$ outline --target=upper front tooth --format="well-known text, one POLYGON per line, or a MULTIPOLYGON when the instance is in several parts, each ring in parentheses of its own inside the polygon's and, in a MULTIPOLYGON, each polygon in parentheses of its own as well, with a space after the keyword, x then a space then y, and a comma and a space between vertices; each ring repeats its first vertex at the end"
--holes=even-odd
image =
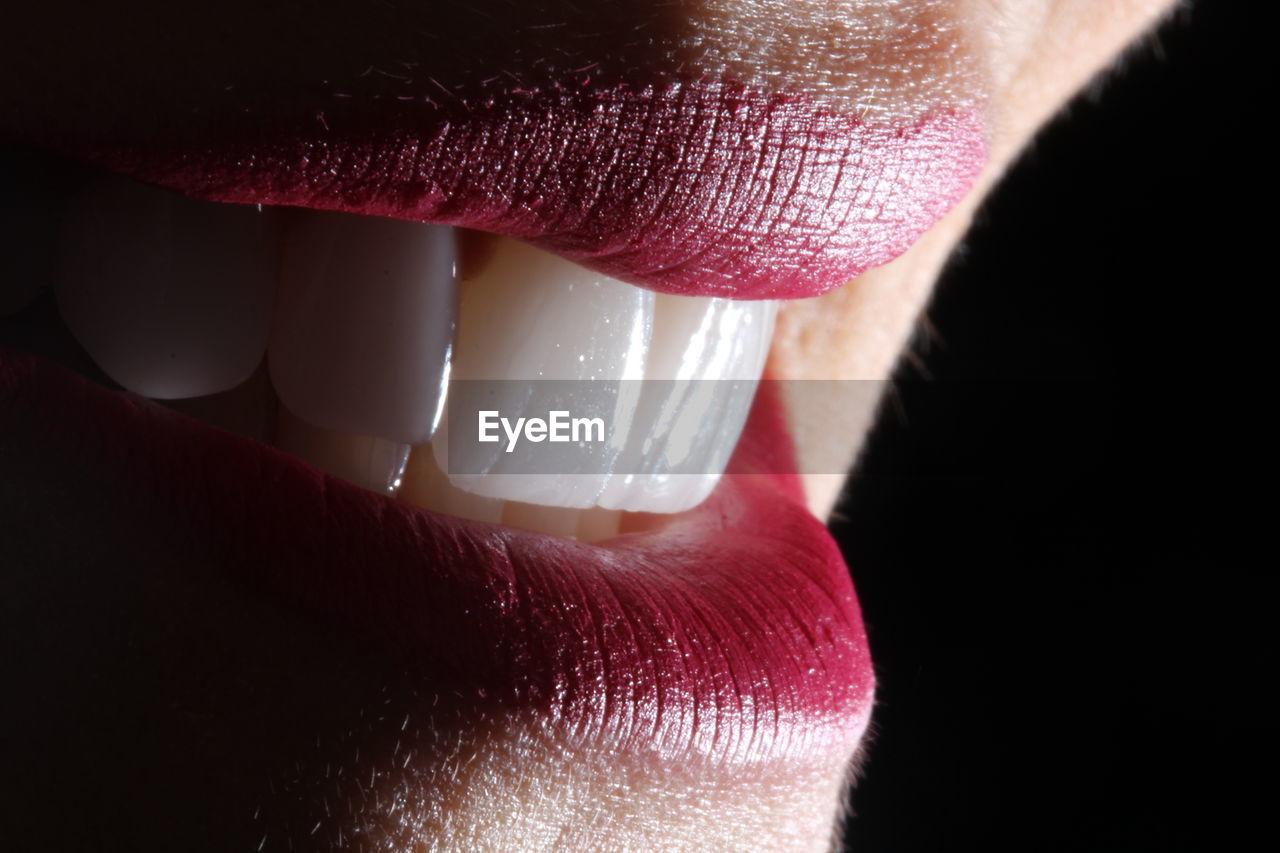
POLYGON ((105 372, 127 389, 155 398, 191 397, 226 391, 246 379, 260 362, 267 339, 278 254, 275 217, 255 207, 202 202, 117 177, 98 182, 68 205, 54 285, 65 324, 105 372))
POLYGON ((382 218, 331 213, 301 212, 286 238, 278 299, 269 348, 270 374, 283 404, 302 420, 329 430, 386 438, 397 443, 422 444, 430 439, 437 419, 448 365, 456 299, 454 269, 456 253, 452 228, 382 218))
POLYGON ((769 348, 777 302, 767 301, 745 302, 724 299, 659 295, 656 301, 654 332, 641 398, 626 446, 615 462, 617 472, 598 501, 605 508, 666 513, 678 512, 695 506, 709 495, 724 469, 744 427, 769 348))
POLYGON ((492 237, 491 250, 481 270, 463 278, 454 378, 466 380, 550 380, 641 379, 650 340, 654 294, 592 271, 551 254, 512 240, 492 237))
POLYGON ((596 445, 470 443, 449 453, 446 428, 433 446, 440 466, 458 487, 485 496, 534 505, 672 513, 697 505, 714 489, 742 430, 769 348, 776 303, 657 295, 592 272, 549 254, 510 241, 494 239, 490 258, 479 275, 463 281, 454 380, 489 380, 451 382, 449 406, 459 413, 493 409, 511 420, 562 410, 585 414, 606 413, 607 441, 596 445), (572 385, 518 380, 581 380, 572 385))
POLYGON ((482 394, 484 408, 518 416, 561 409, 603 413, 613 432, 610 440, 566 453, 545 444, 525 444, 506 454, 500 444, 469 444, 465 456, 449 457, 447 439, 433 443, 439 465, 456 485, 478 495, 528 503, 581 508, 592 506, 605 486, 631 421, 637 383, 589 381, 641 379, 650 341, 654 294, 581 267, 550 254, 510 240, 495 239, 483 270, 463 281, 453 376, 450 407, 459 395, 482 394), (552 454, 570 458, 550 476, 504 473, 529 469, 527 453, 543 463, 531 467, 552 471, 552 454), (583 380, 541 384, 522 380, 583 380))

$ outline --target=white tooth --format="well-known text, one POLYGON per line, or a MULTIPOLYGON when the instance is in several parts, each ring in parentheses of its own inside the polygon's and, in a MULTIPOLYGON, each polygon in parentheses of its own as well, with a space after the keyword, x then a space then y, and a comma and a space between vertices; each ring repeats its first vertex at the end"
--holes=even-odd
POLYGON ((54 285, 61 313, 72 333, 108 375, 130 391, 161 399, 197 396, 228 390, 243 382, 261 361, 268 333, 278 257, 276 216, 259 208, 197 201, 121 178, 101 180, 68 204, 54 285))
POLYGON ((587 542, 594 542, 614 537, 619 533, 622 520, 622 512, 595 507, 587 510, 581 511, 575 535, 577 539, 587 542))
POLYGON ((410 454, 409 445, 373 436, 347 434, 317 427, 299 418, 281 406, 276 422, 275 445, 281 449, 347 481, 374 491, 392 494, 400 487, 410 454))
POLYGON ((518 502, 506 502, 502 516, 502 523, 506 525, 568 538, 576 537, 583 511, 555 506, 538 505, 518 502))
POLYGON ((504 502, 500 522, 508 526, 589 542, 596 542, 618 536, 623 513, 599 508, 579 509, 514 502, 504 502))
POLYGON ((434 454, 424 447, 411 455, 398 496, 405 501, 440 513, 469 519, 496 523, 502 520, 504 501, 483 497, 462 490, 454 486, 436 464, 434 454))
MULTIPOLYGON (((588 270, 550 254, 510 240, 495 240, 485 267, 462 285, 453 380, 640 380, 650 339, 654 294, 588 270)), ((474 444, 450 464, 447 424, 433 445, 438 463, 456 486, 486 497, 549 506, 585 508, 592 506, 607 483, 613 459, 622 447, 637 399, 639 383, 608 382, 541 385, 512 381, 450 384, 451 395, 482 394, 485 404, 478 408, 496 410, 505 417, 546 416, 551 410, 567 410, 575 416, 604 416, 609 440, 582 447, 523 442, 508 454, 503 444, 474 444), (510 473, 530 469, 556 472, 554 476, 510 473), (557 466, 554 454, 573 460, 557 466)))
POLYGON ((643 391, 626 446, 616 461, 616 473, 599 499, 600 506, 637 512, 675 513, 697 505, 710 494, 724 469, 742 431, 768 351, 777 303, 659 295, 656 301, 653 337, 643 391))
POLYGON ((49 284, 52 273, 59 227, 64 201, 57 189, 57 177, 46 159, 29 152, 0 149, 0 316, 15 314, 31 303, 49 284))
POLYGON ((282 402, 301 418, 320 427, 341 432, 379 436, 397 443, 422 444, 431 438, 439 412, 448 366, 456 297, 454 271, 456 252, 452 228, 375 217, 311 212, 300 215, 286 236, 278 296, 269 349, 270 373, 282 402))

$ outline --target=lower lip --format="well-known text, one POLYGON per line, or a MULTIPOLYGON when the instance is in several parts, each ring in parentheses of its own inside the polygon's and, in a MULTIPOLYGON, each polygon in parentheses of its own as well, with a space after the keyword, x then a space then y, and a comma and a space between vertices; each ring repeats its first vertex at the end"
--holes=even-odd
POLYGON ((231 570, 249 587, 317 622, 342 628, 360 645, 401 660, 436 689, 509 708, 534 709, 556 724, 612 744, 681 759, 697 753, 722 761, 821 758, 852 747, 866 728, 874 680, 860 615, 844 561, 821 523, 805 509, 798 477, 748 472, 789 470, 790 446, 778 401, 760 395, 729 471, 709 501, 658 531, 630 535, 596 545, 444 516, 350 486, 264 445, 218 431, 139 398, 106 390, 48 361, 0 348, 0 435, 53 476, 106 490, 155 529, 174 531, 231 570))
POLYGON ((986 160, 984 124, 979 109, 936 110, 908 125, 871 122, 832 112, 799 95, 767 93, 721 82, 701 81, 637 88, 525 91, 438 104, 426 97, 403 102, 331 98, 299 124, 260 117, 234 130, 205 130, 172 140, 55 140, 55 147, 111 169, 200 198, 229 202, 302 206, 463 226, 521 239, 642 287, 680 294, 742 298, 789 298, 819 295, 902 253, 969 190, 986 160))

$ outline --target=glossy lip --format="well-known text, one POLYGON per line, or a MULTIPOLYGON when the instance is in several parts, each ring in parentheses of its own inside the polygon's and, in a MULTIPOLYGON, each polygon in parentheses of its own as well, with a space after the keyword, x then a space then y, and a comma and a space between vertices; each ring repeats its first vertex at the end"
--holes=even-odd
POLYGON ((476 705, 535 711, 551 725, 596 745, 683 762, 695 756, 730 765, 763 760, 825 760, 850 753, 866 728, 874 688, 863 626, 847 569, 823 525, 806 510, 798 477, 763 472, 790 470, 791 451, 780 404, 761 393, 729 469, 711 499, 659 531, 625 536, 596 545, 440 515, 344 483, 272 448, 200 424, 141 398, 108 390, 38 357, 0 347, 0 434, 37 469, 70 484, 88 473, 125 510, 213 556, 253 590, 412 668, 440 693, 451 691, 476 705))
POLYGON ((53 148, 118 172, 206 200, 300 206, 463 226, 521 239, 637 285, 671 293, 739 298, 792 298, 819 295, 898 255, 954 205, 974 182, 986 159, 984 123, 978 108, 934 110, 906 125, 878 123, 834 112, 799 94, 766 92, 731 83, 698 79, 645 86, 521 89, 371 103, 337 96, 301 120, 263 116, 174 138, 52 140, 53 148))

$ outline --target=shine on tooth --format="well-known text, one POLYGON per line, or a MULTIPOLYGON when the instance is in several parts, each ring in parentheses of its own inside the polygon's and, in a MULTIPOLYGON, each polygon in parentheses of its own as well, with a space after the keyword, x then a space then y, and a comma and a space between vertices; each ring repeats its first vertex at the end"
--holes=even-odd
POLYGON ((375 217, 307 211, 296 216, 286 237, 268 358, 272 380, 283 404, 308 423, 333 431, 382 437, 398 444, 426 443, 433 434, 448 371, 456 298, 454 270, 456 250, 452 228, 375 217))
MULTIPOLYGON (((520 382, 467 385, 467 380, 552 380, 641 379, 650 340, 654 294, 608 277, 515 241, 494 238, 486 265, 462 284, 452 380, 450 394, 484 393, 487 407, 506 413, 543 413, 565 407, 564 384, 552 389, 520 382)), ((612 465, 630 423, 637 383, 588 383, 572 388, 579 397, 568 406, 573 410, 607 413, 606 421, 614 426, 613 442, 603 442, 574 457, 577 470, 559 470, 553 476, 515 473, 523 459, 543 457, 550 445, 525 443, 508 455, 496 444, 474 449, 474 457, 449 463, 447 418, 433 447, 439 465, 457 487, 479 495, 529 504, 578 508, 591 508, 607 483, 612 465), (603 395, 598 399, 582 399, 587 393, 603 395)))
POLYGON ((656 300, 653 338, 642 393, 628 441, 616 462, 617 470, 599 500, 600 506, 636 512, 675 513, 694 507, 710 494, 726 466, 744 426, 769 349, 777 303, 772 301, 742 301, 660 294, 656 300))
POLYGON ((111 177, 97 181, 67 204, 55 277, 55 291, 64 321, 88 353, 111 378, 129 390, 154 398, 167 399, 199 396, 229 390, 244 381, 260 363, 268 333, 278 257, 276 215, 260 208, 198 201, 122 178, 111 177))

